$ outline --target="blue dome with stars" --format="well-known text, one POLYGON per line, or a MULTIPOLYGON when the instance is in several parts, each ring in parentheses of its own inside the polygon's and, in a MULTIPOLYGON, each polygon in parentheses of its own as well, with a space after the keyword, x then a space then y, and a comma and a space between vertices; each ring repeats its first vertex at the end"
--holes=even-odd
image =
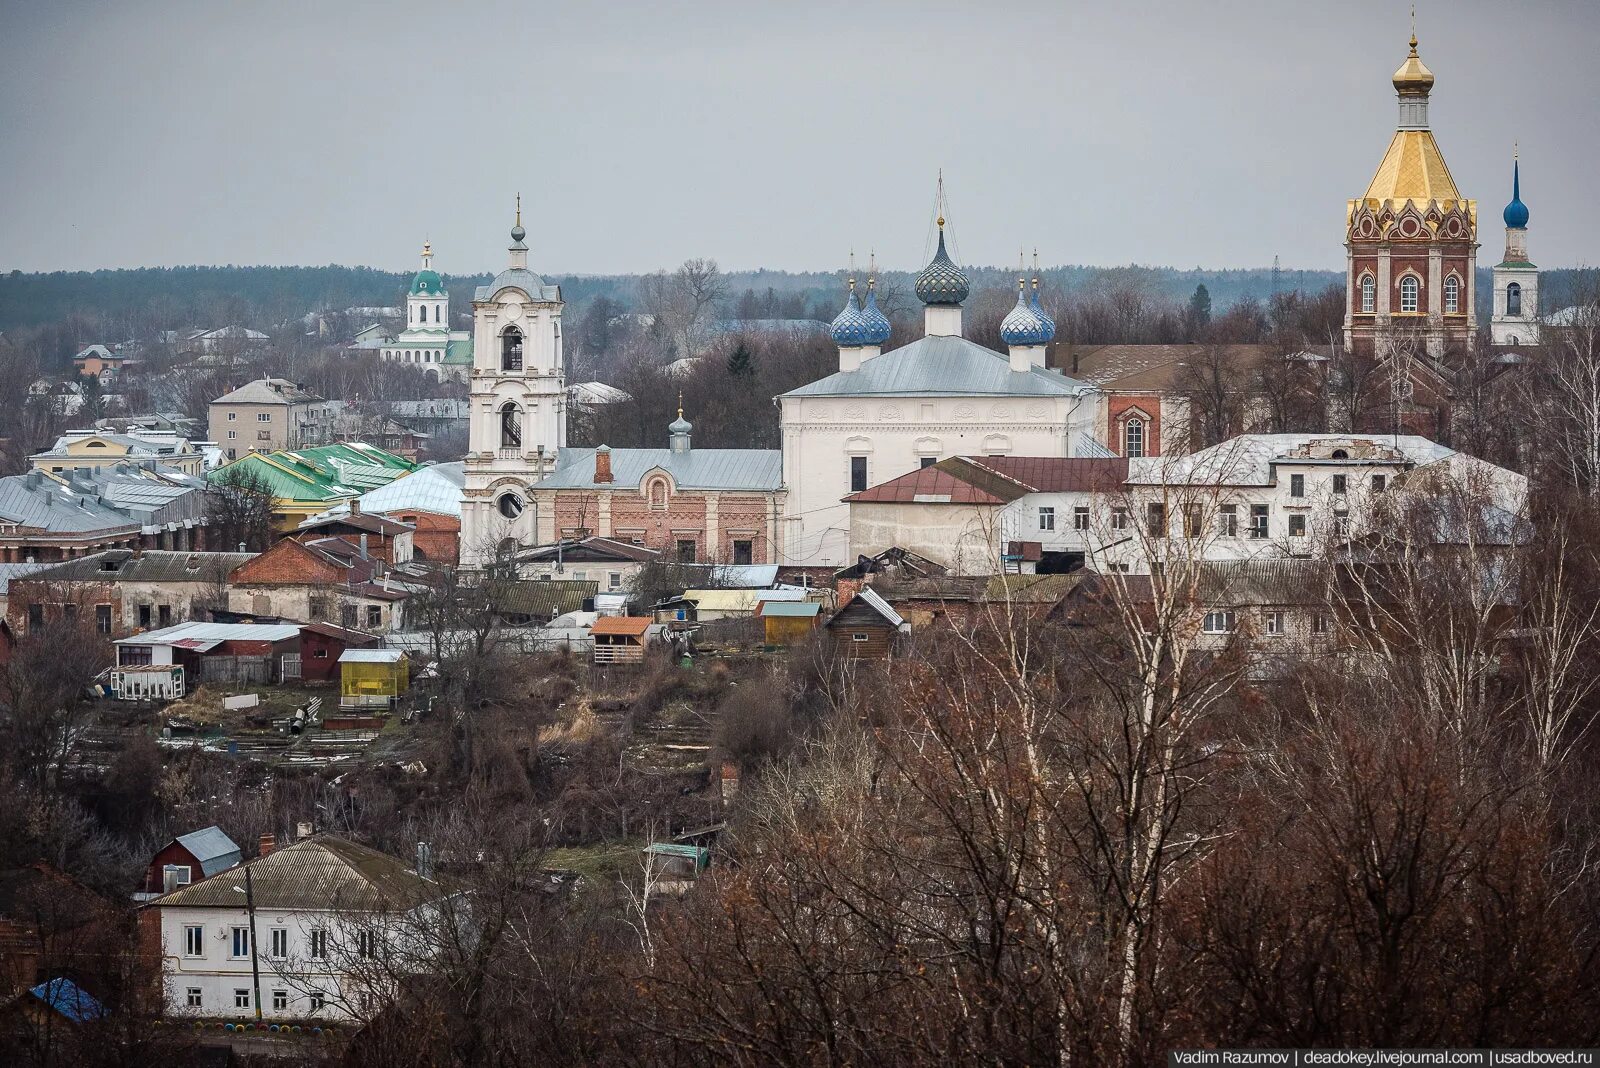
POLYGON ((864 314, 854 291, 853 278, 846 304, 831 325, 831 335, 834 342, 842 347, 856 347, 874 343, 866 340, 875 330, 864 314))
POLYGON ((1036 276, 1031 296, 1031 305, 1032 309, 1043 325, 1046 331, 1045 341, 1053 340, 1056 334, 1056 326, 1052 318, 1042 307, 1040 300, 1037 277, 1036 276))
POLYGON ((1054 335, 1054 324, 1035 310, 1034 306, 1029 300, 1024 284, 1019 279, 1019 290, 1016 304, 1003 320, 1000 329, 1001 340, 1008 346, 1034 346, 1046 344, 1054 335))
POLYGON ((968 278, 949 257, 946 248, 941 217, 938 247, 934 258, 917 277, 914 286, 914 292, 924 305, 937 305, 960 306, 969 294, 970 287, 968 278))
POLYGON ((874 285, 869 281, 867 300, 861 314, 867 326, 866 345, 881 345, 888 341, 892 332, 892 325, 877 304, 874 285))
POLYGON ((1513 197, 1504 210, 1503 217, 1505 225, 1509 228, 1525 228, 1529 220, 1529 211, 1525 204, 1520 200, 1520 186, 1519 163, 1514 160, 1513 197))

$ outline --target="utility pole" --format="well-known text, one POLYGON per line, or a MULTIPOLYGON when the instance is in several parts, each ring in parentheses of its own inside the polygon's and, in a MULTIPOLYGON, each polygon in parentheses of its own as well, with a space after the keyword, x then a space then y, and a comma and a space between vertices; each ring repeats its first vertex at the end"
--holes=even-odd
MULTIPOLYGON (((257 942, 256 916, 253 895, 253 885, 250 867, 244 866, 245 886, 242 892, 245 894, 249 928, 249 936, 253 986, 254 1017, 259 1021, 263 1019, 259 967, 259 949, 257 942)), ((240 892, 236 885, 235 892, 240 892)))

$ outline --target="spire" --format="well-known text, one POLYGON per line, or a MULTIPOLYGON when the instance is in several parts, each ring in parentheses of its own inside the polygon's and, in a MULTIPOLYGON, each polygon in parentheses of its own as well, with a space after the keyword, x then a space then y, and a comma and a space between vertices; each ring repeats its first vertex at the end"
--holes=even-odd
POLYGON ((526 251, 524 240, 526 234, 521 221, 520 192, 517 192, 516 199, 515 224, 510 233, 513 241, 511 249, 516 250, 526 251))
POLYGON ((1503 219, 1507 229, 1525 229, 1529 219, 1529 210, 1520 198, 1520 163, 1517 150, 1514 145, 1513 174, 1513 197, 1504 210, 1503 219))
POLYGON ((431 248, 431 243, 426 237, 422 250, 422 269, 425 270, 431 269, 431 259, 433 255, 431 248))

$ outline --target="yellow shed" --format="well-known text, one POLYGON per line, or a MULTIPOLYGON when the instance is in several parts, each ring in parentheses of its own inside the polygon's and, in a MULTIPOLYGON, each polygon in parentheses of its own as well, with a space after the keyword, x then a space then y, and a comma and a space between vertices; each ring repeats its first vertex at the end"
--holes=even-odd
POLYGON ((392 708, 398 696, 406 691, 409 685, 409 661, 403 652, 397 649, 378 648, 374 649, 346 649, 339 657, 341 673, 341 708, 392 708))
POLYGON ((802 640, 819 624, 822 605, 817 602, 776 601, 762 600, 757 614, 763 619, 765 628, 765 641, 767 645, 787 645, 793 642, 802 640))

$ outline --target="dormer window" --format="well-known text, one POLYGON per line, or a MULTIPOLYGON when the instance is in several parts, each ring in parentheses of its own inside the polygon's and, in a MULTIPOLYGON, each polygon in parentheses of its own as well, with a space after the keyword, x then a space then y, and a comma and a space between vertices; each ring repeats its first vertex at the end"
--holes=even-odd
POLYGON ((1146 438, 1145 420, 1136 416, 1126 420, 1124 428, 1124 456, 1131 458, 1136 458, 1145 456, 1146 438))

